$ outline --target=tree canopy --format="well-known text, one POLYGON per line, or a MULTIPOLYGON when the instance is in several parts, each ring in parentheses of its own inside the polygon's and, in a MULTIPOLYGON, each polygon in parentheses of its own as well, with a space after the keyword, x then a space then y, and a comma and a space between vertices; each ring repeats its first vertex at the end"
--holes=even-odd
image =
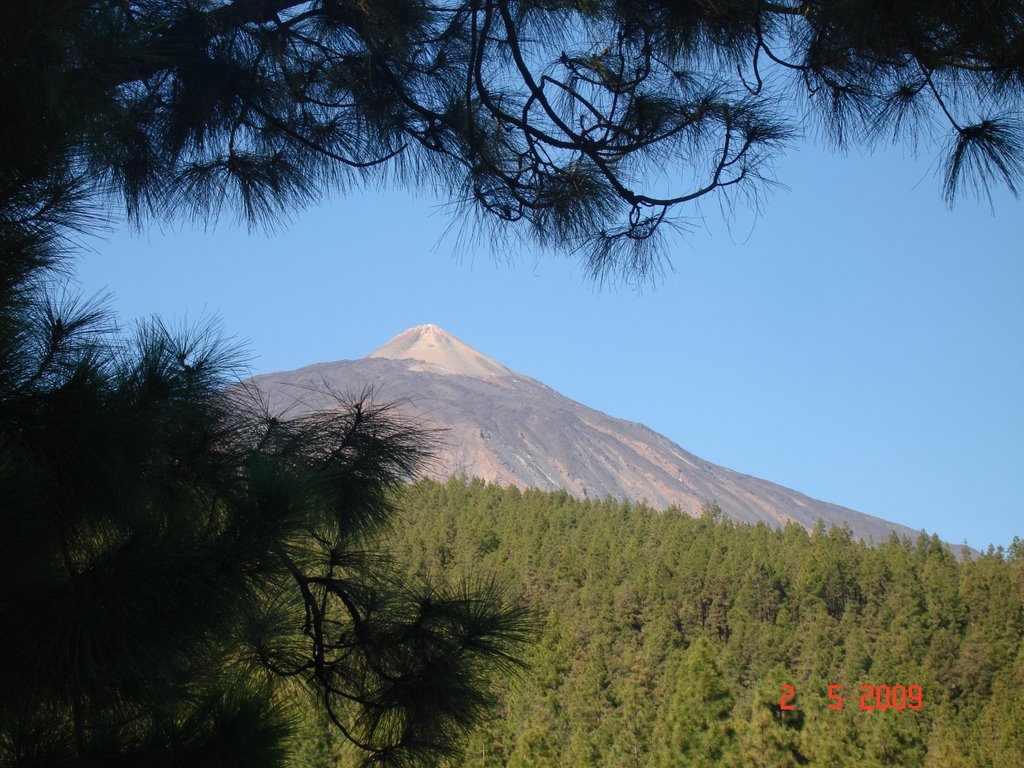
POLYGON ((156 321, 141 328, 133 340, 114 335, 95 306, 56 306, 41 299, 0 306, 0 625, 0 677, 0 765, 281 766, 300 713, 317 710, 375 765, 433 764, 457 751, 459 735, 479 720, 489 699, 488 675, 512 665, 529 628, 525 615, 490 582, 460 586, 403 577, 371 542, 395 520, 389 495, 425 458, 424 433, 386 407, 361 398, 323 414, 286 421, 266 412, 240 387, 229 348, 208 329, 173 332, 156 321))
MULTIPOLYGON (((487 579, 456 584, 405 578, 373 543, 396 519, 390 497, 397 485, 415 474, 429 453, 429 434, 370 396, 342 397, 328 413, 294 419, 269 411, 238 379, 246 372, 241 355, 209 325, 175 330, 154 319, 125 334, 100 301, 77 300, 64 283, 75 236, 103 219, 120 196, 134 217, 237 206, 248 219, 283 215, 338 175, 318 150, 303 154, 305 127, 284 125, 285 142, 249 127, 235 144, 239 80, 219 69, 222 44, 241 55, 251 22, 231 16, 242 7, 159 3, 134 4, 59 1, 0 6, 0 84, 5 110, 0 126, 0 627, 0 765, 283 766, 302 711, 317 710, 371 765, 435 765, 457 752, 460 736, 480 719, 490 699, 491 675, 514 666, 531 627, 526 614, 487 579)), ((281 79, 258 97, 270 126, 286 114, 287 82, 281 79)), ((253 55, 249 75, 260 79, 262 55, 253 55)))
MULTIPOLYGON (((849 530, 735 523, 711 508, 702 518, 604 499, 574 499, 564 492, 500 488, 477 480, 422 481, 401 490, 410 512, 405 526, 392 532, 393 550, 410 573, 472 573, 484 568, 504 576, 544 620, 544 631, 530 653, 530 669, 502 690, 502 704, 470 738, 463 768, 539 766, 585 768, 712 766, 927 768, 1019 765, 1024 725, 1024 541, 958 559, 936 536, 868 543, 854 541, 849 530), (792 710, 782 709, 783 686, 793 687, 792 710)), ((308 768, 326 768, 334 763, 312 759, 308 768)))
POLYGON ((582 252, 594 274, 642 274, 656 263, 656 233, 697 199, 710 195, 757 198, 772 181, 772 159, 813 124, 837 145, 894 140, 944 153, 943 193, 951 200, 965 184, 983 193, 995 182, 1017 191, 1024 171, 1020 111, 1024 74, 1024 5, 1018 0, 946 0, 765 2, 761 0, 315 0, 44 0, 6 5, 0 17, 0 96, 7 107, 0 145, 4 189, 18 191, 14 218, 53 218, 72 201, 101 192, 118 196, 132 217, 182 213, 206 219, 235 208, 250 222, 272 222, 332 188, 379 176, 393 182, 433 186, 505 233, 525 233, 544 246, 582 252))

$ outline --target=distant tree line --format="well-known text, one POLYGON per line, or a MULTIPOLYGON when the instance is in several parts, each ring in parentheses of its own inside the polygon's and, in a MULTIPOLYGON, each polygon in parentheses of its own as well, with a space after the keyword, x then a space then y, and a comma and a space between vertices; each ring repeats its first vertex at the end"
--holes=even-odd
POLYGON ((994 768, 1020 764, 1024 733, 1024 544, 1018 538, 1007 552, 997 548, 961 562, 935 537, 861 544, 842 528, 807 530, 793 524, 781 529, 729 522, 712 506, 699 518, 610 501, 579 501, 562 492, 521 491, 454 479, 446 484, 424 481, 400 491, 401 522, 389 544, 411 574, 447 574, 456 578, 481 571, 494 572, 521 594, 545 625, 527 670, 504 696, 494 716, 473 734, 461 767, 596 768, 704 766, 828 766, 994 768), (880 687, 921 686, 921 709, 902 706, 880 687), (794 711, 779 708, 783 684, 795 688, 794 711), (842 709, 830 710, 829 685, 841 685, 842 709), (860 709, 864 684, 874 686, 871 710, 860 709))

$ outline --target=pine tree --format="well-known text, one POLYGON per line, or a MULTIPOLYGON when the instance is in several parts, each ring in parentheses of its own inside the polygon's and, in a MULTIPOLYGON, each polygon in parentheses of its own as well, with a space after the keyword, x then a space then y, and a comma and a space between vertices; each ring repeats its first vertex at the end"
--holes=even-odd
POLYGON ((792 680, 783 667, 775 667, 766 675, 754 693, 754 699, 749 722, 745 726, 742 738, 742 761, 744 765, 759 768, 794 768, 807 762, 801 742, 801 731, 804 721, 804 715, 801 709, 804 703, 799 697, 793 700, 794 710, 782 710, 780 706, 780 686, 786 683, 792 684, 792 680))
POLYGON ((737 735, 733 720, 734 697, 718 665, 714 648, 708 639, 700 636, 688 650, 677 669, 674 688, 665 711, 660 718, 661 726, 656 749, 656 765, 668 767, 680 764, 706 768, 736 764, 736 749, 737 735))
POLYGON ((559 752, 569 726, 561 699, 562 687, 570 670, 570 663, 564 648, 559 615, 553 610, 547 618, 544 629, 533 646, 529 660, 529 679, 517 686, 515 698, 519 712, 519 727, 514 729, 515 742, 507 764, 512 768, 553 768, 561 764, 559 752))
POLYGON ((378 0, 42 0, 3 4, 0 14, 0 98, 6 109, 0 137, 0 194, 19 196, 27 216, 54 216, 74 197, 118 196, 138 220, 151 213, 211 217, 233 209, 249 222, 269 223, 334 189, 372 177, 431 185, 474 207, 486 220, 532 237, 544 246, 585 253, 594 275, 623 271, 637 277, 657 268, 656 236, 666 221, 709 194, 723 201, 760 197, 770 185, 773 158, 796 136, 805 116, 817 122, 836 145, 904 140, 909 148, 929 147, 934 125, 945 125, 945 191, 950 200, 965 183, 983 193, 995 182, 1017 191, 1024 174, 1024 148, 1019 117, 1024 80, 1020 0, 873 2, 808 2, 617 0, 594 2, 378 0), (653 170, 672 180, 667 190, 645 182, 653 170))
POLYGON ((0 318, 0 354, 6 362, 0 398, 0 608, 0 674, 5 682, 0 714, 0 764, 282 765, 298 707, 317 708, 349 739, 382 765, 432 761, 455 751, 457 735, 476 723, 486 702, 485 672, 512 663, 510 652, 527 630, 520 609, 506 607, 494 588, 463 591, 405 582, 371 546, 390 518, 389 493, 415 470, 425 454, 421 435, 384 406, 364 400, 340 404, 338 411, 285 422, 257 409, 233 382, 233 359, 210 329, 178 334, 157 323, 144 326, 130 343, 105 328, 103 314, 93 307, 55 307, 25 288, 21 303, 9 299, 0 318))
POLYGON ((0 765, 282 765, 299 708, 316 709, 372 762, 389 765, 434 762, 455 752, 458 737, 478 721, 487 703, 490 672, 514 663, 512 652, 528 634, 523 614, 490 585, 454 589, 406 580, 373 549, 392 518, 389 494, 420 467, 427 451, 422 435, 385 406, 362 396, 329 413, 288 421, 268 412, 238 382, 244 362, 210 325, 177 331, 154 320, 124 335, 101 303, 76 301, 64 287, 73 240, 107 214, 117 193, 133 217, 232 206, 252 221, 307 202, 313 188, 335 177, 321 151, 301 156, 303 126, 260 141, 234 110, 243 91, 258 100, 247 107, 269 133, 298 67, 268 90, 259 73, 275 58, 265 49, 257 55, 231 26, 259 22, 256 4, 45 1, 0 6, 0 88, 6 111, 0 126, 0 500, 0 765))

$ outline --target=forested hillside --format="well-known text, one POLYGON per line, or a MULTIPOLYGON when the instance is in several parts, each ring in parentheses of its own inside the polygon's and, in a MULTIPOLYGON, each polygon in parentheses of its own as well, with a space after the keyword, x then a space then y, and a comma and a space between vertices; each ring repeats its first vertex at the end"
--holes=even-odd
MULTIPOLYGON (((1024 764, 1024 545, 1017 539, 1009 552, 993 551, 960 564, 935 538, 887 542, 875 548, 852 542, 847 531, 739 525, 723 519, 710 507, 701 519, 612 502, 576 501, 564 492, 533 492, 456 480, 443 484, 423 481, 401 494, 402 523, 392 533, 391 547, 404 569, 455 580, 497 577, 529 604, 537 618, 537 639, 528 666, 471 739, 461 765, 526 767, 721 766, 1018 766, 1024 764)), ((316 765, 336 751, 326 734, 312 727, 298 762, 316 765)))

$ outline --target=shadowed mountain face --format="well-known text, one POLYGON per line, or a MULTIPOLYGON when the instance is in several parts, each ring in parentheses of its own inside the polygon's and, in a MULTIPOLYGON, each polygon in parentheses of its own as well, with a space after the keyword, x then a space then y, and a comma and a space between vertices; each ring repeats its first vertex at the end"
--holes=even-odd
POLYGON ((425 324, 406 331, 364 359, 311 365, 294 371, 262 375, 253 379, 275 411, 287 409, 290 416, 337 406, 337 400, 326 391, 354 395, 372 386, 377 401, 403 401, 403 409, 429 426, 445 430, 430 475, 439 479, 462 473, 499 484, 552 490, 562 488, 575 496, 642 501, 658 509, 674 505, 695 516, 705 502, 716 501, 727 516, 743 522, 763 521, 776 527, 792 520, 810 529, 820 517, 828 526, 848 524, 857 538, 884 541, 892 532, 917 538, 916 530, 808 497, 796 491, 706 462, 643 425, 613 418, 568 399, 538 381, 509 370, 435 326, 425 324))

